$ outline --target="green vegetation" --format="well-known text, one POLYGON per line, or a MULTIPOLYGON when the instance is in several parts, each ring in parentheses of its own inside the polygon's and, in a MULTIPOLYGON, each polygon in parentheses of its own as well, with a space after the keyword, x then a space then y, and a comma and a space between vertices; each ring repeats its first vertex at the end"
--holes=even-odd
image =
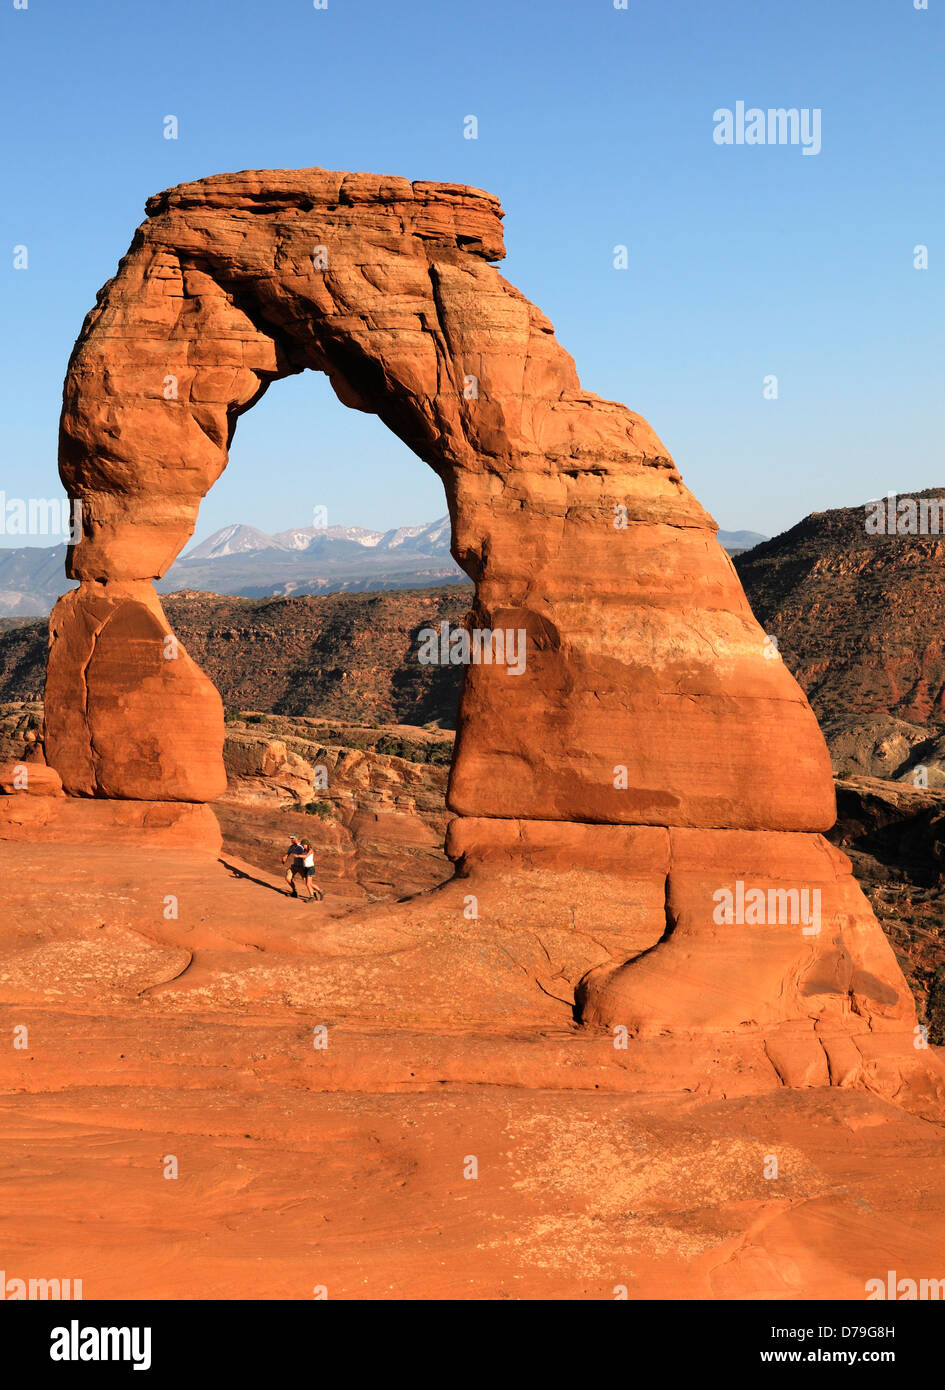
POLYGON ((393 735, 384 735, 375 743, 375 751, 381 754, 402 758, 416 763, 435 764, 449 764, 452 754, 452 745, 444 743, 422 743, 393 735))

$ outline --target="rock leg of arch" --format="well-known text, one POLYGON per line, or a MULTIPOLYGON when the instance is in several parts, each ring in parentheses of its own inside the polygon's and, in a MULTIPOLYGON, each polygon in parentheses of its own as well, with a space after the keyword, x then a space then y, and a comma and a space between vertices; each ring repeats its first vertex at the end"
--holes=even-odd
POLYGON ((916 1067, 914 1006, 895 960, 844 859, 820 837, 836 814, 828 752, 806 699, 755 621, 711 519, 685 487, 665 447, 638 414, 586 392, 546 317, 499 274, 502 211, 492 196, 468 187, 309 169, 241 172, 182 185, 151 198, 128 252, 87 318, 67 369, 59 467, 69 494, 83 503, 83 538, 69 551, 68 572, 81 583, 53 612, 47 692, 47 754, 71 795, 158 802, 210 802, 222 791, 222 712, 216 691, 174 641, 153 588, 192 534, 200 501, 223 470, 237 419, 278 378, 310 368, 326 372, 345 405, 377 413, 443 480, 453 526, 453 554, 476 583, 470 626, 524 634, 526 665, 473 664, 465 680, 448 801, 457 814, 449 844, 460 875, 483 887, 546 875, 545 918, 559 922, 565 909, 553 890, 555 873, 583 874, 590 893, 606 866, 626 883, 628 909, 646 919, 647 948, 628 962, 602 948, 576 989, 582 1020, 634 1036, 763 1035, 774 1070, 788 1084, 853 1083, 916 1067), (790 904, 792 892, 820 893, 821 930, 812 935, 800 921, 716 923, 714 894, 742 883, 790 904))

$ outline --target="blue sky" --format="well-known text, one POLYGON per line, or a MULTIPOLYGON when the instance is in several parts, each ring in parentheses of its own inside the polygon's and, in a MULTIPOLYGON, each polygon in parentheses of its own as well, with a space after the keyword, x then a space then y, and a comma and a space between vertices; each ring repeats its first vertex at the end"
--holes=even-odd
MULTIPOLYGON (((945 225, 942 199, 944 0, 917 11, 912 0, 631 0, 625 12, 608 0, 438 0, 330 0, 323 11, 307 0, 30 0, 24 11, 3 0, 0 18, 3 129, 2 286, 7 364, 0 378, 3 449, 0 488, 8 498, 57 495, 56 437, 63 371, 84 316, 128 245, 149 194, 182 181, 235 169, 316 165, 474 184, 498 194, 506 210, 506 276, 549 315, 588 389, 624 402, 651 420, 693 490, 724 528, 779 532, 809 512, 942 483, 945 225), (720 146, 713 141, 714 111, 745 105, 821 109, 822 152, 810 158, 797 146, 720 146), (163 139, 164 115, 179 117, 179 140, 163 139), (13 246, 27 245, 29 269, 13 270, 13 246), (629 246, 628 270, 613 268, 614 245, 629 246), (929 246, 929 269, 913 268, 915 245, 929 246), (479 139, 463 139, 465 115, 478 116, 479 139), (777 375, 779 399, 764 400, 763 379, 777 375)), ((384 527, 428 520, 446 510, 439 480, 375 419, 341 407, 322 377, 309 373, 277 384, 239 424, 228 469, 202 506, 197 539, 233 520, 273 530, 310 522, 313 505, 327 506, 329 522, 384 527)))

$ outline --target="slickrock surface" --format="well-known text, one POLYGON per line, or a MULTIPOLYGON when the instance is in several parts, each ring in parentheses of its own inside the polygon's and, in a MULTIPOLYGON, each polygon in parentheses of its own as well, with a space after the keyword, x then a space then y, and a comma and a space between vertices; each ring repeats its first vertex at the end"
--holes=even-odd
POLYGON ((38 761, 13 761, 0 764, 0 794, 10 794, 22 792, 32 796, 49 797, 60 797, 64 795, 61 780, 55 770, 38 761))
POLYGON ((532 933, 509 892, 476 923, 442 905, 443 934, 407 904, 364 911, 332 896, 309 908, 186 851, 57 845, 51 874, 49 845, 3 844, 6 905, 0 955, 0 1120, 2 1124, 0 1242, 7 1276, 82 1277, 85 1297, 311 1298, 319 1285, 333 1298, 614 1298, 623 1285, 631 1298, 863 1298, 870 1277, 942 1277, 945 1130, 871 1090, 784 1086, 763 1050, 659 1038, 616 1049, 613 1038, 577 1027, 555 998, 586 960, 633 945, 619 920, 597 946, 597 905, 553 933, 532 933), (681 1053, 694 1078, 688 1094, 673 1091, 681 1053))
MULTIPOLYGON (((61 844, 78 845, 110 845, 112 854, 117 856, 125 846, 146 844, 174 846, 216 854, 221 847, 222 837, 218 821, 209 806, 194 803, 91 800, 0 794, 0 841, 27 841, 44 843, 54 864, 54 849, 61 844)), ((0 858, 5 857, 6 849, 0 849, 0 858)))

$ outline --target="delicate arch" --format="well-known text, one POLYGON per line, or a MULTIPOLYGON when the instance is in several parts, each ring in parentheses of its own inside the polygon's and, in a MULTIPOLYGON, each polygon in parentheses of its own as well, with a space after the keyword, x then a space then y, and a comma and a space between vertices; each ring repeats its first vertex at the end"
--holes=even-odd
POLYGON ((153 586, 192 535, 199 502, 224 468, 236 420, 274 380, 309 367, 326 372, 344 404, 377 413, 444 480, 455 557, 475 582, 472 626, 525 633, 525 671, 486 663, 467 669, 448 798, 455 813, 447 843, 460 875, 529 888, 529 913, 561 930, 556 876, 564 876, 587 910, 614 918, 613 884, 628 884, 627 911, 651 946, 623 965, 610 959, 588 971, 577 991, 582 1018, 639 1033, 795 1029, 775 1065, 792 1083, 850 1075, 849 1033, 914 1025, 914 1010, 891 952, 840 855, 816 834, 835 818, 829 755, 806 699, 755 621, 711 519, 686 489, 666 449, 639 415, 584 391, 547 318, 494 269, 503 252, 500 208, 492 196, 471 188, 309 169, 228 174, 177 187, 148 200, 148 217, 87 319, 68 367, 61 427, 61 474, 71 496, 83 502, 83 539, 70 551, 69 573, 81 582, 50 617, 46 753, 71 794, 160 802, 212 800, 224 790, 222 702, 182 649, 167 658, 169 628, 153 586), (718 925, 712 893, 748 874, 758 883, 822 890, 825 929, 811 936, 798 923, 718 925))
MULTIPOLYGON (((453 528, 453 555, 476 583, 475 624, 528 632, 527 671, 517 678, 494 666, 470 668, 462 704, 449 800, 461 814, 602 822, 819 829, 833 819, 827 752, 805 698, 779 661, 765 660, 763 639, 710 519, 686 489, 664 447, 641 417, 584 391, 548 320, 489 264, 503 256, 500 207, 492 196, 470 188, 313 170, 219 175, 150 198, 147 220, 87 319, 67 371, 61 431, 61 473, 69 493, 83 502, 84 536, 70 553, 70 572, 84 587, 54 616, 49 744, 70 790, 136 798, 210 800, 222 789, 219 754, 190 747, 184 760, 163 745, 154 715, 149 757, 123 773, 116 718, 95 688, 122 677, 111 643, 91 655, 92 636, 117 600, 138 605, 125 620, 145 647, 163 622, 150 582, 165 572, 193 532, 199 502, 225 466, 236 420, 277 379, 307 367, 325 371, 344 404, 375 413, 443 479, 453 528), (88 726, 63 729, 57 683, 74 678, 76 625, 86 633, 88 726), (770 751, 776 743, 789 749, 799 775, 784 779, 770 751), (617 765, 628 766, 628 786, 614 785, 617 765)), ((183 663, 152 669, 147 693, 163 675, 163 700, 205 707, 204 742, 220 743, 216 707, 195 670, 183 663)), ((122 687, 128 709, 141 703, 122 687)))

